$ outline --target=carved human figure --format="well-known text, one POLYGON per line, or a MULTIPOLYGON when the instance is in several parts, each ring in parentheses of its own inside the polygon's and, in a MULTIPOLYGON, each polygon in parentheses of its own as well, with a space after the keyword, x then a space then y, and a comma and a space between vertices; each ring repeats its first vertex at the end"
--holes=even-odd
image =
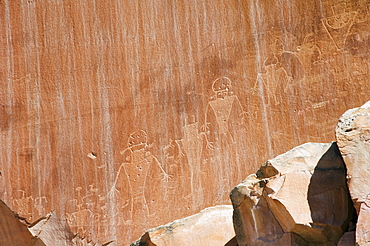
POLYGON ((200 168, 202 153, 203 133, 199 132, 199 123, 195 121, 194 115, 191 115, 183 128, 183 138, 179 140, 171 140, 169 144, 164 147, 163 150, 169 164, 169 174, 174 177, 171 180, 176 188, 176 192, 179 192, 184 199, 183 203, 190 204, 194 209, 202 205, 203 191, 201 181, 201 168, 200 168))
MULTIPOLYGON (((282 42, 278 39, 269 42, 271 43, 269 45, 270 54, 264 61, 264 71, 258 75, 256 85, 262 82, 269 99, 266 103, 273 105, 278 105, 286 99, 286 95, 290 90, 294 90, 295 87, 299 88, 299 83, 304 77, 304 68, 301 61, 295 53, 291 51, 286 51, 282 42)), ((291 91, 292 95, 294 93, 291 91)))
POLYGON ((111 196, 119 193, 119 197, 124 198, 128 193, 128 200, 124 201, 119 209, 129 209, 129 216, 128 220, 136 220, 144 221, 147 217, 151 216, 151 211, 150 207, 154 200, 153 192, 147 192, 147 186, 152 191, 157 190, 162 188, 163 181, 168 181, 169 176, 163 169, 155 156, 150 152, 148 142, 146 131, 140 130, 130 134, 128 141, 128 147, 120 153, 125 157, 119 168, 114 183, 109 193, 111 196))
POLYGON ((201 170, 200 166, 201 162, 202 144, 202 133, 199 133, 199 126, 198 122, 190 122, 184 126, 183 131, 184 136, 181 141, 181 145, 183 150, 186 155, 190 169, 190 184, 193 203, 200 199, 202 195, 201 170))
POLYGON ((334 43, 337 50, 342 50, 345 46, 346 40, 348 36, 358 14, 358 11, 347 11, 347 2, 340 2, 340 3, 333 5, 332 8, 333 15, 322 19, 322 23, 325 29, 333 43, 334 43))
POLYGON ((273 104, 274 105, 279 105, 282 101, 287 91, 287 87, 291 82, 291 81, 285 69, 279 65, 277 58, 273 56, 273 59, 266 59, 264 64, 265 66, 265 73, 260 74, 257 78, 257 83, 262 82, 266 91, 269 100, 266 103, 269 105, 273 104))
POLYGON ((26 192, 23 190, 19 190, 17 191, 21 194, 21 198, 17 199, 13 199, 13 210, 17 212, 20 215, 30 221, 32 221, 32 214, 34 199, 32 196, 27 196, 26 198, 26 192))
POLYGON ((211 173, 216 174, 218 178, 216 180, 211 176, 204 177, 209 182, 215 182, 215 186, 221 189, 230 187, 235 184, 236 180, 241 177, 241 163, 240 158, 246 157, 246 145, 245 118, 244 120, 245 113, 237 96, 231 92, 231 80, 226 77, 222 77, 215 80, 212 85, 212 89, 214 93, 212 100, 208 103, 205 116, 205 122, 203 129, 206 136, 206 149, 203 154, 205 158, 203 168, 206 175, 211 173), (213 170, 213 172, 209 172, 209 169, 213 170))

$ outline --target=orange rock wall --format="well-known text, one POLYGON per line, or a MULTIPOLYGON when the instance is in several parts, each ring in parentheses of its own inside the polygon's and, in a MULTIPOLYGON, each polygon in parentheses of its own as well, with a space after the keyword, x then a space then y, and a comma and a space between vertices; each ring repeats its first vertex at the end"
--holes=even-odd
POLYGON ((347 109, 362 105, 370 93, 369 79, 370 5, 367 1, 303 0, 286 1, 222 0, 213 1, 149 0, 132 1, 126 0, 0 0, 0 198, 22 216, 32 221, 54 209, 67 221, 74 231, 103 242, 114 240, 117 245, 127 244, 140 236, 145 230, 197 212, 208 206, 229 203, 229 191, 266 160, 307 141, 328 142, 334 140, 334 129, 339 116, 347 109))

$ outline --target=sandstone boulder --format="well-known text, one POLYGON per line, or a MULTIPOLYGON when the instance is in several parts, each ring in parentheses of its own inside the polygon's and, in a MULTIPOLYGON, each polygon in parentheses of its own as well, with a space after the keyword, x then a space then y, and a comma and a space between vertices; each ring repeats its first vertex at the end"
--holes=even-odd
POLYGON ((356 230, 356 241, 357 245, 370 245, 370 197, 369 197, 361 204, 357 223, 356 230))
POLYGON ((4 202, 0 200, 0 245, 13 246, 46 246, 39 238, 33 236, 28 230, 28 226, 25 220, 19 218, 4 202))
MULTIPOLYGON (((41 239, 45 245, 50 246, 102 246, 101 242, 95 242, 86 238, 83 238, 73 233, 67 223, 59 217, 57 215, 55 211, 53 211, 46 216, 41 218, 29 226, 29 230, 33 236, 41 239)), ((108 245, 108 243, 104 245, 108 245)))
POLYGON ((226 205, 221 205, 209 208, 203 210, 199 213, 186 218, 177 220, 171 223, 151 229, 144 234, 139 240, 131 244, 131 246, 145 245, 150 246, 170 246, 181 245, 204 246, 223 246, 231 240, 235 235, 233 227, 232 216, 233 210, 232 206, 226 205))
POLYGON ((47 245, 60 246, 58 245, 69 246, 73 246, 74 244, 72 241, 74 234, 70 230, 67 224, 62 222, 56 215, 54 211, 46 216, 41 218, 31 225, 29 226, 29 230, 32 234, 34 236, 39 238, 47 245))
POLYGON ((348 185, 352 199, 355 203, 356 208, 358 213, 361 203, 363 203, 370 192, 370 146, 370 101, 360 107, 348 110, 340 118, 336 130, 337 143, 347 167, 348 177, 348 185))
POLYGON ((360 107, 348 110, 340 118, 336 130, 336 136, 338 145, 347 167, 347 171, 348 185, 351 196, 356 208, 358 216, 358 220, 356 228, 356 238, 355 240, 358 245, 370 245, 370 236, 368 232, 370 228, 370 211, 369 207, 370 203, 369 199, 370 193, 370 180, 369 182, 370 171, 370 101, 360 107))
POLYGON ((233 221, 238 244, 241 245, 248 245, 263 241, 266 242, 274 242, 283 236, 284 232, 282 228, 269 208, 264 196, 262 196, 263 190, 266 184, 265 180, 258 179, 256 175, 251 175, 231 191, 231 198, 234 208, 233 221))
POLYGON ((234 208, 234 224, 238 245, 322 245, 335 245, 346 230, 352 215, 352 210, 350 198, 346 184, 346 169, 336 143, 327 144, 313 143, 308 143, 297 147, 263 164, 256 174, 250 176, 242 183, 233 189, 231 193, 231 198, 234 208))
POLYGON ((345 232, 340 239, 337 245, 338 246, 353 246, 357 245, 355 243, 355 233, 357 232, 353 231, 349 231, 351 232, 345 232))

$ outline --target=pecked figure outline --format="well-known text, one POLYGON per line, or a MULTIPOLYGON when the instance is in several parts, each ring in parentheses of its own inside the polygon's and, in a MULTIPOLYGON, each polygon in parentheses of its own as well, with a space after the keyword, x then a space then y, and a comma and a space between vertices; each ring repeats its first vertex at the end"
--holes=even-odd
POLYGON ((151 145, 148 144, 148 137, 146 131, 142 130, 138 130, 131 133, 128 139, 127 148, 120 152, 123 156, 123 161, 118 170, 113 184, 108 194, 108 196, 117 198, 121 200, 118 210, 124 210, 128 205, 128 221, 133 220, 142 220, 145 218, 153 216, 151 206, 155 202, 154 197, 151 197, 151 192, 146 191, 147 187, 155 187, 159 188, 164 186, 169 181, 170 177, 162 167, 156 156, 150 152, 151 145), (123 198, 128 195, 128 199, 123 198), (126 175, 122 175, 123 172, 126 175))
POLYGON ((344 49, 346 41, 350 33, 351 29, 354 24, 357 17, 359 13, 356 11, 348 11, 346 2, 341 2, 331 6, 332 11, 333 15, 327 17, 322 19, 321 21, 324 28, 337 50, 340 51, 344 49))
POLYGON ((243 108, 237 96, 233 94, 231 90, 232 86, 231 81, 228 77, 220 77, 213 81, 212 85, 212 89, 214 94, 211 98, 212 100, 208 102, 205 115, 205 123, 202 127, 202 129, 206 135, 207 148, 212 150, 216 148, 215 143, 222 136, 228 139, 232 143, 236 141, 236 134, 234 130, 235 124, 244 125, 245 120, 244 119, 246 112, 244 112, 243 108), (235 118, 230 115, 236 112, 235 118), (232 119, 236 119, 235 123, 232 119))
POLYGON ((226 77, 221 77, 214 80, 212 84, 213 95, 207 105, 204 118, 204 123, 202 130, 205 140, 202 155, 202 179, 210 185, 215 188, 216 194, 205 193, 205 201, 224 202, 228 197, 216 191, 227 189, 234 186, 236 181, 242 179, 242 173, 245 168, 243 164, 245 156, 247 156, 248 146, 246 135, 246 123, 248 113, 244 111, 243 107, 237 95, 232 92, 232 86, 230 78, 226 77))

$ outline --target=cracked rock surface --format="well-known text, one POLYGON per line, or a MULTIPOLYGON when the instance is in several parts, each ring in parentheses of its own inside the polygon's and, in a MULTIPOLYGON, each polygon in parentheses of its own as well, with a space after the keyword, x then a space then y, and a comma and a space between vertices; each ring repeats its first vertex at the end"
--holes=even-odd
POLYGON ((336 129, 336 137, 339 148, 347 167, 348 176, 348 185, 351 196, 357 212, 358 218, 355 237, 356 243, 358 245, 370 245, 370 236, 368 232, 370 229, 369 217, 370 219, 370 179, 369 181, 370 172, 370 101, 369 101, 360 107, 351 109, 345 112, 339 119, 336 129))
POLYGON ((233 227, 232 217, 233 209, 231 205, 220 205, 214 207, 206 208, 197 214, 181 219, 175 221, 171 223, 148 230, 139 240, 131 244, 131 246, 139 246, 143 245, 152 246, 181 245, 204 246, 223 246, 236 235, 235 234, 233 227))
POLYGON ((317 143, 306 143, 291 150, 286 153, 264 163, 255 175, 251 175, 243 182, 233 189, 231 193, 231 198, 234 208, 234 225, 239 246, 248 245, 336 245, 343 234, 347 229, 352 216, 353 209, 346 183, 346 168, 336 143, 325 144, 317 143))

